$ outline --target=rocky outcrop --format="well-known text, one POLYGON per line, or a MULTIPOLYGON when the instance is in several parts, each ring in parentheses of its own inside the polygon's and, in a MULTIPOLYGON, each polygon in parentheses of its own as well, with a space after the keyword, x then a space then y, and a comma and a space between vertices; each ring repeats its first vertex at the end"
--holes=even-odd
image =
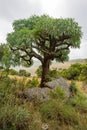
POLYGON ((24 95, 29 101, 38 100, 42 102, 44 102, 48 100, 49 100, 49 95, 50 91, 52 91, 58 87, 61 87, 65 92, 67 97, 71 96, 70 95, 69 86, 65 80, 66 79, 61 78, 57 78, 59 79, 56 79, 52 81, 46 83, 46 87, 44 88, 38 88, 40 87, 27 89, 24 91, 24 95))
POLYGON ((41 88, 38 87, 34 88, 28 89, 24 91, 24 96, 30 101, 38 100, 42 102, 44 102, 48 100, 49 100, 49 95, 50 89, 48 88, 41 88))
POLYGON ((57 87, 61 87, 65 92, 67 97, 71 96, 70 95, 69 85, 64 78, 61 77, 61 78, 56 79, 52 81, 46 83, 46 86, 51 89, 56 89, 57 87))

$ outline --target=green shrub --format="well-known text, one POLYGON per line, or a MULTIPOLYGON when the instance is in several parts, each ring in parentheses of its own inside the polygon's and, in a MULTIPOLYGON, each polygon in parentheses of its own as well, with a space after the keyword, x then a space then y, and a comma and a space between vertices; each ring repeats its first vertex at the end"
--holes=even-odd
POLYGON ((49 71, 49 77, 52 79, 58 78, 59 76, 58 70, 56 68, 49 71))
MULTIPOLYGON (((76 64, 72 64, 68 69, 65 69, 61 70, 60 74, 62 75, 60 76, 64 76, 63 77, 68 79, 71 80, 78 80, 82 78, 83 80, 82 76, 83 70, 84 70, 86 65, 84 64, 78 63, 74 63, 76 64)), ((85 75, 84 73, 83 75, 85 75)), ((87 69, 86 68, 86 70, 87 70, 87 69)), ((85 72, 86 72, 86 71, 85 70, 85 72)))
POLYGON ((39 78, 40 77, 42 76, 42 66, 41 65, 37 68, 36 73, 39 78))
POLYGON ((9 69, 9 74, 12 75, 18 75, 18 72, 17 71, 13 69, 9 69))
POLYGON ((29 130, 30 126, 30 123, 32 118, 30 112, 20 107, 17 108, 13 106, 7 105, 6 105, 0 108, 0 129, 3 130, 29 130))
MULTIPOLYGON (((49 79, 47 80, 52 80, 59 77, 60 75, 58 74, 60 74, 58 70, 57 69, 56 67, 55 69, 49 70, 49 73, 47 78, 49 79)), ((40 77, 42 76, 42 66, 40 65, 36 71, 37 76, 40 77)))
POLYGON ((50 101, 47 102, 41 105, 40 110, 42 116, 42 120, 46 122, 50 121, 48 120, 53 121, 57 123, 56 125, 58 125, 58 123, 62 125, 63 124, 70 125, 74 126, 72 125, 77 125, 79 124, 78 117, 77 113, 75 109, 72 105, 67 103, 68 102, 66 101, 70 99, 64 100, 66 99, 66 97, 65 93, 62 88, 58 87, 58 88, 50 93, 51 98, 50 101))
POLYGON ((29 80, 26 84, 25 86, 28 87, 32 88, 33 87, 38 87, 39 85, 39 83, 38 78, 34 77, 33 76, 32 80, 29 80))
POLYGON ((46 103, 41 106, 40 111, 42 116, 42 120, 47 122, 48 120, 52 120, 56 122, 58 123, 56 124, 61 123, 61 125, 63 124, 72 125, 78 125, 78 116, 75 110, 72 106, 68 105, 65 104, 58 100, 52 100, 46 103))
POLYGON ((71 81, 70 88, 71 96, 72 96, 76 95, 78 91, 77 87, 75 83, 75 81, 71 81))
POLYGON ((87 97, 83 94, 79 92, 78 94, 73 97, 69 100, 69 104, 71 104, 74 108, 75 106, 75 109, 81 113, 86 113, 87 115, 87 97))
POLYGON ((30 77, 32 75, 28 72, 25 72, 27 71, 22 69, 20 70, 19 71, 19 76, 23 76, 30 77))
POLYGON ((0 92, 3 94, 7 93, 8 91, 9 93, 9 87, 11 83, 11 81, 9 77, 7 76, 2 76, 1 80, 0 81, 0 92))
POLYGON ((66 95, 64 91, 61 87, 57 87, 55 90, 50 92, 50 95, 51 99, 55 99, 64 100, 66 97, 66 95))
POLYGON ((81 73, 79 77, 79 79, 87 82, 87 64, 83 64, 83 67, 81 73))

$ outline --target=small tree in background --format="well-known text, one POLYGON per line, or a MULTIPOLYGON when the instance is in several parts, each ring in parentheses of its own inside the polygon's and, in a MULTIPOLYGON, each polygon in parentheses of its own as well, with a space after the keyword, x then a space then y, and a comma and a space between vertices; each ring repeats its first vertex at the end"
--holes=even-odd
POLYGON ((79 48, 80 46, 80 39, 82 34, 81 29, 77 22, 70 18, 64 18, 66 19, 60 18, 54 18, 44 15, 42 16, 33 16, 27 19, 25 19, 14 21, 13 26, 13 32, 8 34, 7 38, 7 42, 9 46, 12 51, 12 57, 14 61, 15 64, 21 64, 25 66, 27 65, 28 66, 32 65, 33 61, 33 57, 37 58, 41 62, 42 66, 42 75, 40 87, 44 87, 45 86, 45 82, 48 81, 48 77, 50 65, 51 61, 55 59, 59 62, 63 62, 67 60, 68 60, 68 55, 70 51, 70 47, 75 48, 79 48))
POLYGON ((0 67, 4 68, 3 67, 2 62, 4 54, 4 52, 5 44, 0 44, 0 67))

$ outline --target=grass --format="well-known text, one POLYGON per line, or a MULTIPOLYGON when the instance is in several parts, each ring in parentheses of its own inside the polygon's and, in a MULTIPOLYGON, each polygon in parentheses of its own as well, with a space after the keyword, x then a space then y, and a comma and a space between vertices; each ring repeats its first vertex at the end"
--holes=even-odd
MULTIPOLYGON (((43 125, 43 124, 47 124, 49 129, 52 130, 86 130, 87 128, 87 99, 85 95, 83 93, 81 86, 82 86, 82 82, 78 81, 76 81, 76 85, 78 88, 78 93, 66 101, 64 100, 66 97, 64 92, 62 89, 58 89, 53 92, 51 92, 50 97, 51 95, 50 100, 44 103, 40 103, 30 102, 22 96, 22 91, 23 93, 24 89, 29 88, 31 82, 28 81, 32 80, 32 78, 28 78, 16 76, 2 76, 0 79, 0 130, 41 130, 43 125), (26 85, 27 81, 29 83, 26 85)), ((34 79, 32 84, 36 85, 34 84, 38 83, 34 79)), ((70 83, 70 81, 66 81, 69 83, 70 83)))

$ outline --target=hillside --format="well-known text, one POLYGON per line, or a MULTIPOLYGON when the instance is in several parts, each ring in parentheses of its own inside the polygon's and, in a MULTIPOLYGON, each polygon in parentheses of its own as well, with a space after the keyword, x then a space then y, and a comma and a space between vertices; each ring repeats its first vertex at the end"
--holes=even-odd
MULTIPOLYGON (((60 69, 63 68, 61 69, 67 68, 72 64, 79 62, 80 63, 85 63, 87 60, 87 59, 74 59, 76 60, 71 60, 63 63, 53 62, 51 66, 50 67, 51 69, 58 68, 56 69, 60 69)), ((24 69, 30 72, 32 76, 36 76, 35 71, 36 73, 36 71, 40 64, 41 66, 41 63, 37 60, 35 60, 34 63, 34 65, 29 68, 24 67, 20 66, 17 66, 13 69, 17 70, 24 69)), ((13 67, 12 66, 12 68, 13 68, 13 67)))

